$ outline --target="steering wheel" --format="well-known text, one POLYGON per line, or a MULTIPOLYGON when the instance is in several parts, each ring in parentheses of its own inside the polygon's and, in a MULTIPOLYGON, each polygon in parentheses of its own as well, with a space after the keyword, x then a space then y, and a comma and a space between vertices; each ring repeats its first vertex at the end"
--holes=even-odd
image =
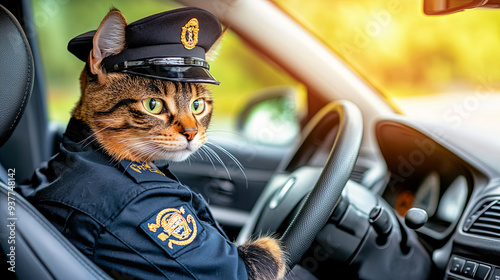
POLYGON ((247 222, 238 236, 237 243, 241 244, 248 240, 254 234, 276 232, 285 221, 291 221, 282 235, 281 240, 289 258, 288 267, 291 268, 298 263, 303 255, 311 245, 317 235, 327 222, 339 202, 343 190, 354 167, 359 151, 362 139, 363 125, 361 111, 351 102, 343 100, 337 100, 326 105, 314 116, 304 130, 304 138, 289 158, 273 176, 256 203, 247 222), (310 135, 326 135, 333 127, 337 128, 334 142, 323 169, 306 166, 311 156, 311 152, 303 152, 311 149, 310 135), (324 133, 325 128, 329 131, 324 133), (312 183, 317 179, 316 184, 312 183))

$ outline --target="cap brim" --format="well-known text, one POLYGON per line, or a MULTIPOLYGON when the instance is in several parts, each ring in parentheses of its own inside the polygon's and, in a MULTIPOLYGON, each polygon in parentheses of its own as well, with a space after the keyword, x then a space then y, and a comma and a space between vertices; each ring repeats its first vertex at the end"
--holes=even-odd
POLYGON ((84 62, 86 62, 88 58, 89 54, 93 47, 93 38, 97 30, 93 30, 82 34, 70 40, 67 47, 70 52, 78 58, 84 62))
POLYGON ((196 83, 206 83, 218 85, 221 83, 214 78, 212 74, 206 69, 202 67, 184 66, 169 67, 165 66, 145 66, 143 67, 136 67, 129 69, 123 70, 121 72, 134 74, 149 77, 181 82, 196 83))

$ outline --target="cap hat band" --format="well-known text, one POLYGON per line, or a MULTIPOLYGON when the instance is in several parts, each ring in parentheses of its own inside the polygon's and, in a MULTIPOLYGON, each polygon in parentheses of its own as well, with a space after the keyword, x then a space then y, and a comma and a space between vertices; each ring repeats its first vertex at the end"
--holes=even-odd
POLYGON ((187 66, 202 67, 209 70, 209 64, 204 60, 199 58, 193 57, 167 57, 163 58, 155 58, 140 60, 127 61, 121 62, 113 65, 107 66, 109 72, 114 71, 118 72, 131 69, 138 67, 155 66, 169 67, 182 66, 187 66))

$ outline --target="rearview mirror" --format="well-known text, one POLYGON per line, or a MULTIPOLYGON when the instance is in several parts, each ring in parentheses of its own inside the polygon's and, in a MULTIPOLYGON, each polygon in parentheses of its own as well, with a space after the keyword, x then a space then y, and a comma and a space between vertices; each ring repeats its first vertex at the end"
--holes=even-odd
POLYGON ((424 13, 427 15, 441 15, 448 14, 461 11, 468 9, 479 7, 499 8, 500 0, 424 0, 424 13))

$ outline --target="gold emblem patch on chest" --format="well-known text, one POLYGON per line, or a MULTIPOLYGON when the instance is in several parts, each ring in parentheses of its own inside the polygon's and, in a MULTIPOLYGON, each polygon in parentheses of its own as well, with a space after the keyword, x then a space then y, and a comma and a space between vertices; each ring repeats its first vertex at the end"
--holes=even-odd
POLYGON ((198 42, 198 38, 199 26, 198 21, 196 18, 192 18, 186 25, 182 27, 181 37, 181 41, 184 47, 189 50, 194 48, 198 42))
POLYGON ((161 226, 162 230, 157 236, 161 241, 168 241, 168 247, 173 249, 173 244, 181 246, 188 245, 196 238, 197 232, 197 226, 195 220, 191 214, 185 215, 185 209, 181 206, 180 209, 172 208, 165 208, 156 215, 156 223, 148 223, 148 227, 151 232, 156 232, 161 226))

